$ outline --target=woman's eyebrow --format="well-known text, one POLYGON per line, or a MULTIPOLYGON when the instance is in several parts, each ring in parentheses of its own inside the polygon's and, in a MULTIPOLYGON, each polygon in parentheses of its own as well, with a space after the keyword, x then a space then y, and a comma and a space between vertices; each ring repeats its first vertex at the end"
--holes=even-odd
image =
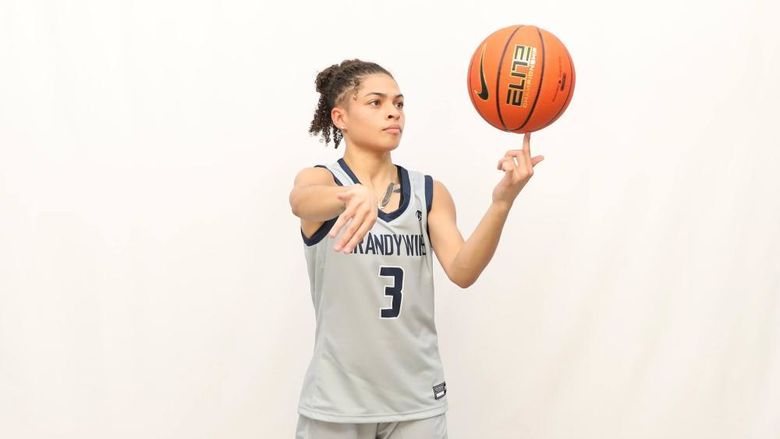
MULTIPOLYGON (((374 94, 378 95, 382 97, 386 97, 387 95, 388 94, 377 92, 369 92, 371 93, 367 93, 364 97, 374 94)), ((403 97, 403 94, 399 94, 394 97, 396 98, 403 97)))

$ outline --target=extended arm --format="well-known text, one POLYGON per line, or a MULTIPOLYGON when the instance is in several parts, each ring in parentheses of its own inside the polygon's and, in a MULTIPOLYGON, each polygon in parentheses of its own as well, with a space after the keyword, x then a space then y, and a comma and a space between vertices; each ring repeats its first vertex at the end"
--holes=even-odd
POLYGON ((477 227, 465 242, 457 228, 455 206, 449 193, 442 183, 434 180, 432 204, 428 219, 431 244, 443 268, 450 279, 461 288, 467 288, 473 284, 490 261, 496 249, 505 222, 516 197, 533 175, 533 167, 545 158, 541 156, 531 157, 530 146, 530 133, 525 133, 522 150, 508 150, 498 163, 496 168, 505 174, 492 193, 492 202, 477 227))
POLYGON ((462 288, 467 288, 473 284, 490 261, 494 254, 511 205, 503 202, 492 202, 479 224, 466 242, 457 227, 455 206, 450 194, 443 184, 434 179, 433 186, 433 194, 431 210, 428 217, 428 224, 432 247, 438 259, 449 279, 462 288))

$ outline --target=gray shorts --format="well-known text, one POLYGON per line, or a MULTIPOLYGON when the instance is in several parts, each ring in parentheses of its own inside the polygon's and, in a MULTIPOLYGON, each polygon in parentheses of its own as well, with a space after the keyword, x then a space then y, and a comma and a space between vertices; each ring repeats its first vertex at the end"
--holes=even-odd
POLYGON ((299 414, 296 432, 296 439, 447 439, 446 418, 446 413, 429 418, 399 422, 379 423, 338 423, 328 422, 312 419, 299 414))

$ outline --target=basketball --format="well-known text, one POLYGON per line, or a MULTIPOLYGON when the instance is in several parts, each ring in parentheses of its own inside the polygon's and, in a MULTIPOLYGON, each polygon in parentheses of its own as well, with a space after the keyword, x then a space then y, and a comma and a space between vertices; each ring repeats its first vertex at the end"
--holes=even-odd
POLYGON ((575 82, 575 70, 570 54, 562 42, 552 33, 533 25, 514 25, 497 30, 485 38, 472 55, 468 69, 467 82, 469 96, 474 107, 483 119, 495 127, 504 131, 522 133, 537 131, 551 124, 563 114, 572 99, 575 82))

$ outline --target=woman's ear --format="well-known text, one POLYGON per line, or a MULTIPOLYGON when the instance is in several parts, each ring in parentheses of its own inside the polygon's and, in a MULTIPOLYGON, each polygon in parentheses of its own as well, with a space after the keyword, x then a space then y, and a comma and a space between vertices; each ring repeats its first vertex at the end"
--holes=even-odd
POLYGON ((343 130, 346 126, 346 111, 336 105, 331 111, 331 118, 334 125, 337 129, 343 130))

